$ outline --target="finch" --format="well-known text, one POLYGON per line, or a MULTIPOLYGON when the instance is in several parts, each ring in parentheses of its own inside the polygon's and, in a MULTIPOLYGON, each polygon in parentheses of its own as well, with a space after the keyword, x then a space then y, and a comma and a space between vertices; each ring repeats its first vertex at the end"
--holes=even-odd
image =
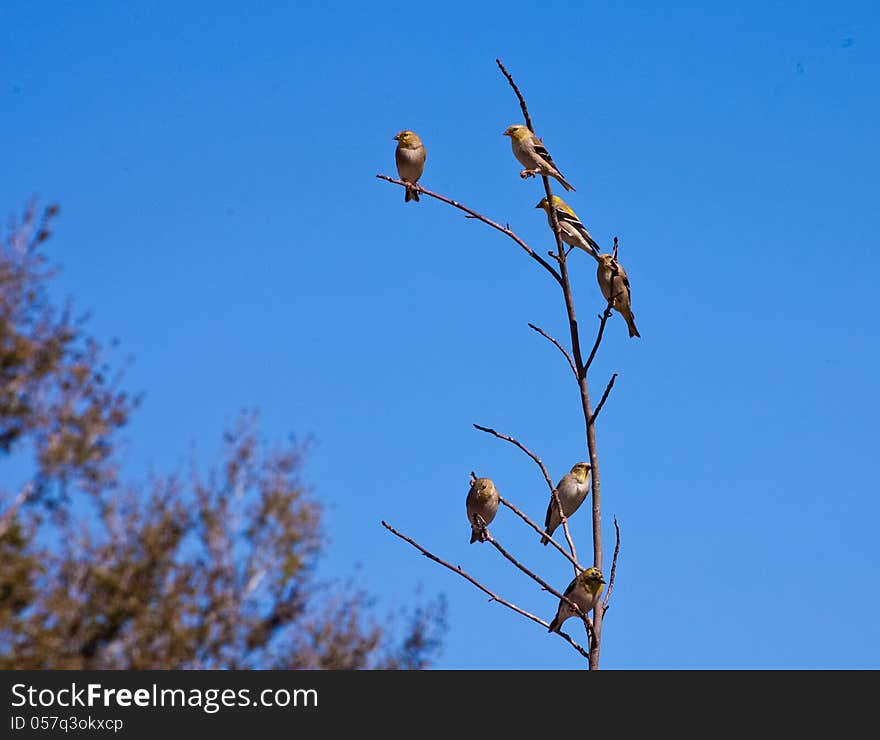
MULTIPOLYGON (((425 147, 417 134, 410 130, 402 130, 392 138, 398 142, 395 154, 397 168, 400 179, 413 185, 417 183, 424 170, 426 155, 425 147)), ((419 194, 416 189, 406 186, 405 202, 412 200, 419 202, 419 194)))
POLYGON ((517 160, 526 168, 519 175, 524 178, 537 174, 553 177, 568 191, 576 190, 564 179, 541 140, 536 136, 524 125, 517 124, 509 126, 502 134, 510 137, 513 152, 517 160))
POLYGON ((466 508, 468 520, 472 530, 470 542, 485 541, 481 526, 475 517, 480 516, 486 526, 495 518, 499 505, 499 494, 492 480, 488 478, 476 478, 472 482, 466 498, 466 508))
MULTIPOLYGON (((564 593, 565 597, 577 605, 586 616, 597 604, 605 583, 602 573, 597 567, 590 567, 574 578, 568 586, 564 593)), ((576 614, 575 610, 562 598, 555 617, 548 627, 548 632, 558 632, 565 621, 576 614)))
MULTIPOLYGON (((585 500, 590 490, 588 480, 591 467, 587 462, 578 462, 562 478, 557 484, 556 489, 566 518, 570 518, 585 500)), ((551 536, 561 523, 561 519, 555 497, 551 494, 545 518, 544 527, 546 532, 551 536)), ((543 536, 540 543, 546 546, 549 541, 549 537, 543 536)))
POLYGON ((600 254, 598 258, 597 279, 603 295, 612 305, 613 309, 617 310, 627 323, 630 337, 640 337, 634 321, 634 316, 631 309, 631 294, 630 285, 625 270, 612 255, 607 254, 600 254))
MULTIPOLYGON (((554 208, 560 229, 560 234, 562 241, 570 246, 577 247, 587 252, 598 259, 600 250, 598 245, 575 213, 562 199, 554 194, 553 199, 554 208)), ((552 227, 552 220, 546 196, 534 207, 543 209, 547 215, 548 223, 552 227)))

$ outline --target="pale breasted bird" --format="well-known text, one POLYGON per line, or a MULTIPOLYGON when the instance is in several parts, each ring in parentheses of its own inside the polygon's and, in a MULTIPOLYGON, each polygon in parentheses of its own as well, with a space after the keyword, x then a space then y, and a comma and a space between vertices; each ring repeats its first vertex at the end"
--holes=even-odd
MULTIPOLYGON (((590 567, 574 578, 566 589, 563 595, 578 606, 585 616, 599 603, 599 597, 605 585, 605 580, 600 570, 595 567, 590 567)), ((562 598, 555 617, 548 627, 548 632, 558 632, 565 621, 578 613, 562 598)))
MULTIPOLYGON (((556 488, 566 519, 570 518, 585 500, 590 491, 589 476, 591 466, 585 462, 578 462, 559 481, 556 488)), ((555 498, 551 493, 544 524, 545 531, 551 536, 561 523, 561 519, 555 498)), ((540 543, 546 546, 550 540, 543 535, 540 543)))
POLYGON ((476 478, 471 483, 466 499, 466 507, 467 515, 472 531, 470 539, 470 544, 479 541, 485 541, 481 526, 476 517, 480 517, 485 525, 491 523, 495 517, 499 506, 499 494, 492 480, 488 478, 476 478))
MULTIPOLYGON (((426 150, 419 136, 411 130, 402 130, 392 138, 398 142, 395 154, 397 168, 400 179, 407 183, 416 184, 424 171, 426 156, 426 150)), ((412 200, 419 202, 419 194, 416 189, 406 186, 405 202, 412 200)))
POLYGON ((617 310, 627 323, 630 337, 640 337, 634 321, 634 317, 631 307, 631 293, 630 284, 625 271, 613 255, 605 253, 598 256, 597 279, 604 298, 610 302, 613 309, 617 310))
POLYGON ((525 126, 520 124, 516 124, 508 127, 502 134, 510 137, 513 152, 516 158, 525 168, 519 175, 523 178, 538 174, 556 178, 565 189, 571 191, 576 190, 563 177, 541 140, 525 126))

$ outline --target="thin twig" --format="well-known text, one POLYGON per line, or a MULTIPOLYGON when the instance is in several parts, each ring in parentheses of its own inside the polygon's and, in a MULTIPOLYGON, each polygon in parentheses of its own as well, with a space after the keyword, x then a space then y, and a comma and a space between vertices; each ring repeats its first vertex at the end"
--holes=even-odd
POLYGON ((587 361, 584 366, 584 374, 588 370, 595 356, 601 342, 603 335, 605 326, 612 313, 612 302, 609 301, 603 314, 602 314, 599 328, 596 340, 587 361))
POLYGON ((569 560, 576 569, 577 573, 581 573, 584 569, 565 549, 554 540, 551 535, 539 526, 517 507, 499 495, 499 499, 500 503, 509 508, 522 519, 538 533, 543 537, 547 537, 548 541, 565 557, 569 560))
POLYGON ((526 124, 530 131, 534 131, 525 100, 512 77, 503 64, 500 59, 496 58, 496 64, 507 79, 518 99, 525 119, 526 124))
POLYGON ((576 378, 578 377, 577 369, 576 369, 575 364, 571 356, 565 348, 554 338, 548 334, 541 328, 529 322, 528 326, 546 338, 560 350, 568 362, 570 367, 576 378))
MULTIPOLYGON (((497 595, 473 577, 468 574, 459 566, 454 566, 430 552, 415 541, 397 530, 383 520, 381 522, 382 526, 420 551, 423 555, 463 577, 490 597, 490 601, 494 601, 507 607, 524 617, 539 624, 546 629, 549 628, 549 623, 497 595)), ((577 643, 567 634, 560 632, 560 636, 579 652, 585 658, 589 659, 589 653, 577 643)))
MULTIPOLYGON (((595 435, 595 427, 589 423, 592 414, 587 379, 587 368, 595 355, 601 337, 601 333, 586 365, 583 365, 578 326, 566 261, 566 252, 562 243, 560 229, 555 208, 549 208, 550 224, 556 240, 557 252, 561 278, 560 283, 563 292, 570 329, 572 356, 576 367, 591 468, 593 549, 594 566, 601 570, 603 554, 601 520, 601 503, 599 463, 595 435)), ((602 610, 596 610, 590 650, 590 670, 599 669, 600 644, 602 617, 602 610)), ((506 68, 497 59, 497 64, 513 89, 518 99, 529 129, 534 133, 525 100, 506 68)), ((547 202, 554 203, 548 177, 542 176, 547 202)))
POLYGON ((573 609, 574 613, 583 619, 589 633, 594 637, 594 633, 592 623, 588 615, 583 612, 578 605, 563 594, 552 587, 539 576, 521 563, 513 556, 483 527, 483 533, 486 541, 493 545, 505 558, 521 571, 543 587, 542 588, 566 603, 573 609))
POLYGON ((610 608, 609 601, 614 585, 618 557, 620 549, 620 530, 616 516, 614 516, 613 521, 616 533, 616 543, 613 556, 612 565, 608 586, 603 603, 603 607, 602 611, 603 615, 610 608))
POLYGON ((498 432, 494 429, 473 424, 476 429, 492 435, 500 439, 510 442, 520 449, 538 465, 551 492, 551 495, 557 506, 558 513, 560 514, 561 522, 571 553, 572 559, 576 562, 578 558, 575 546, 569 530, 567 518, 564 513, 558 492, 550 477, 548 472, 542 461, 524 445, 516 439, 508 435, 498 432))
POLYGON ((510 229, 488 218, 468 207, 452 199, 426 189, 420 185, 407 183, 402 180, 393 178, 383 174, 376 174, 377 178, 415 190, 461 210, 478 220, 503 233, 514 241, 549 272, 557 282, 561 282, 561 277, 554 267, 536 253, 517 235, 510 229))
POLYGON ((611 390, 614 385, 618 373, 613 373, 612 377, 607 385, 598 405, 593 413, 589 423, 593 425, 607 399, 611 390))

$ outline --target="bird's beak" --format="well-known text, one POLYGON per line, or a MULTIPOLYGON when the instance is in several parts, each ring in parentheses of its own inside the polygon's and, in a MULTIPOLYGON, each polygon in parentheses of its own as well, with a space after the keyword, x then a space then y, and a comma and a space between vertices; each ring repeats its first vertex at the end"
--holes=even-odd
POLYGON ((534 207, 537 209, 542 207, 542 203, 540 202, 534 207))
POLYGON ((392 140, 399 141, 399 137, 400 136, 396 135, 392 137, 392 140))

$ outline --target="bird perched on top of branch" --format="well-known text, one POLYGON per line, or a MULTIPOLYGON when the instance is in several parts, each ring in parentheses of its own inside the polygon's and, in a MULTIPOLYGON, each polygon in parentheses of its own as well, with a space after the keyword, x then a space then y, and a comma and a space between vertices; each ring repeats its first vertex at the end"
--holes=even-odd
MULTIPOLYGON (((397 168, 400 179, 408 183, 416 184, 423 172, 426 158, 426 150, 419 136, 411 130, 402 130, 392 138, 398 142, 395 154, 397 168)), ((416 189, 406 186, 405 202, 412 200, 419 202, 419 195, 416 189)))
POLYGON ((481 526, 476 517, 480 517, 485 525, 491 523, 495 517, 499 506, 499 494, 492 480, 488 478, 475 478, 472 482, 466 498, 466 508, 468 519, 472 529, 470 543, 485 541, 481 526))
MULTIPOLYGON (((589 486, 588 479, 591 466, 585 462, 578 462, 559 481, 556 488, 566 518, 571 517, 584 501, 589 493, 589 486)), ((561 523, 561 519, 555 497, 551 494, 544 522, 545 531, 551 536, 561 523)), ((549 540, 545 535, 541 540, 541 544, 546 546, 549 540)))
MULTIPOLYGON (((586 616, 598 603, 599 597, 604 587, 605 581, 601 571, 595 567, 590 567, 575 577, 568 586, 563 595, 577 605, 586 616)), ((566 601, 561 598, 555 618, 549 625, 548 632, 558 632, 565 621, 577 613, 566 601)))
POLYGON ((641 337, 634 322, 634 318, 631 308, 631 293, 629 281, 624 269, 613 255, 605 253, 598 256, 597 278, 602 294, 621 315, 626 321, 629 332, 629 337, 641 337))
MULTIPOLYGON (((577 247, 587 252, 597 259, 600 252, 598 245, 575 213, 561 197, 553 195, 553 203, 560 229, 560 234, 562 241, 570 246, 577 247)), ((534 207, 544 210, 551 228, 553 227, 551 215, 546 196, 534 207)))
POLYGON ((516 158, 525 168, 519 175, 524 178, 538 174, 556 178, 565 189, 569 191, 576 190, 564 178, 554 163, 549 153, 540 139, 531 132, 525 125, 516 124, 508 127, 502 134, 511 138, 512 149, 516 158))

